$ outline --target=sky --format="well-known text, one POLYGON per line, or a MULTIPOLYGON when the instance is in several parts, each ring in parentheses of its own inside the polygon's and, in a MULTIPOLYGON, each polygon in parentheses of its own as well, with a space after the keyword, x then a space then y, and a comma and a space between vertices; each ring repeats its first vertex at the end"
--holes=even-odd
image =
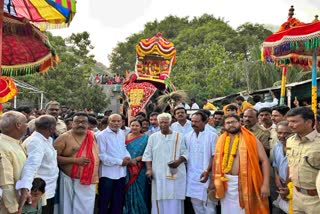
POLYGON ((124 42, 127 37, 134 33, 142 31, 146 23, 156 20, 160 21, 171 14, 180 17, 198 17, 206 13, 212 15, 217 18, 222 18, 230 24, 234 29, 247 22, 254 23, 279 26, 287 20, 288 11, 291 5, 294 5, 296 18, 303 22, 311 22, 316 14, 320 15, 320 7, 319 0, 269 0, 267 1, 255 0, 162 0, 77 0, 77 12, 69 27, 65 29, 59 29, 50 31, 57 36, 67 37, 74 33, 89 32, 92 44, 95 48, 91 53, 95 55, 95 59, 107 66, 109 66, 108 56, 116 46, 118 42, 124 42))

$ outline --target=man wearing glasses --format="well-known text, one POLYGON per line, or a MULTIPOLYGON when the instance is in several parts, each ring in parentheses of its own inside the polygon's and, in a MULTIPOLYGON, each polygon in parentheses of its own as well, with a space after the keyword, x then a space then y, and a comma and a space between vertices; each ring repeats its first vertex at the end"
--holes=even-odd
POLYGON ((295 134, 287 140, 287 156, 289 168, 289 177, 293 183, 293 209, 295 213, 318 213, 320 209, 320 203, 319 194, 316 188, 316 178, 318 174, 320 166, 320 134, 313 128, 315 123, 315 116, 312 110, 308 107, 299 107, 290 110, 287 114, 287 119, 289 123, 289 126, 295 134))
POLYGON ((224 122, 225 132, 219 136, 216 147, 213 164, 213 181, 209 187, 209 191, 215 190, 215 197, 221 201, 221 213, 226 214, 254 213, 265 214, 269 213, 268 199, 269 193, 269 182, 270 166, 269 161, 262 144, 254 135, 240 124, 240 119, 238 115, 233 114, 231 115, 225 115, 224 122))
POLYGON ((72 129, 60 135, 55 141, 53 145, 57 152, 57 159, 60 169, 60 192, 59 213, 61 214, 65 213, 70 214, 93 213, 94 209, 95 195, 95 187, 99 180, 98 175, 99 162, 100 162, 98 154, 98 147, 93 132, 88 129, 89 125, 89 117, 87 113, 83 112, 78 112, 73 116, 72 129))

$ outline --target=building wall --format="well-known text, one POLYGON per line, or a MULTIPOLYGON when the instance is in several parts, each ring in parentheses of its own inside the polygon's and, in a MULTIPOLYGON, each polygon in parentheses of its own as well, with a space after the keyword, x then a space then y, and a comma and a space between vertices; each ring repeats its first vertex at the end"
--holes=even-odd
POLYGON ((119 113, 120 109, 120 102, 119 97, 121 93, 122 87, 122 85, 120 84, 113 84, 111 85, 105 84, 100 86, 104 87, 103 88, 103 92, 105 92, 110 99, 110 105, 104 110, 112 110, 112 113, 119 113))

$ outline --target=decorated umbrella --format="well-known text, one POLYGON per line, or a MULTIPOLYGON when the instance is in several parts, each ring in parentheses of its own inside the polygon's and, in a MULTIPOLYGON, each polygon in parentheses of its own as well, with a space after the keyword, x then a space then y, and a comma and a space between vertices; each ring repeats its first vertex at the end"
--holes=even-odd
POLYGON ((24 19, 13 17, 8 14, 4 14, 3 21, 3 27, 2 29, 3 33, 2 42, 3 40, 2 49, 2 75, 9 76, 17 76, 31 74, 38 72, 39 73, 43 73, 47 71, 53 64, 53 62, 59 61, 53 49, 50 45, 49 41, 46 35, 44 34, 37 28, 24 19))
MULTIPOLYGON (((29 21, 40 28, 41 30, 68 27, 74 16, 76 11, 76 0, 0 0, 0 30, 0 50, 0 75, 22 75, 37 72, 41 73, 47 71, 52 65, 53 60, 57 59, 54 54, 45 35, 41 34, 38 29, 34 28, 28 23, 22 24, 21 21, 24 19, 29 21), (12 19, 12 16, 19 18, 17 19, 12 19), (2 16, 4 13, 11 15, 2 16), (20 18, 20 23, 17 23, 20 18)), ((2 108, 1 101, 0 99, 0 109, 2 108)), ((2 97, 0 92, 0 98, 2 97)))
POLYGON ((1 50, 2 54, 1 61, 2 65, 0 65, 1 69, 0 78, 0 113, 2 113, 2 104, 15 97, 17 93, 17 89, 13 80, 9 76, 15 76, 32 74, 37 72, 42 73, 46 72, 53 64, 53 62, 57 62, 58 58, 50 45, 47 37, 37 28, 25 19, 14 17, 8 14, 4 14, 3 18, 2 35, 2 46, 1 50))
POLYGON ((266 38, 262 45, 262 61, 271 62, 283 68, 283 75, 281 91, 282 105, 284 99, 286 67, 288 65, 294 65, 301 66, 307 69, 312 67, 312 109, 316 114, 317 94, 317 83, 316 79, 317 75, 317 67, 320 67, 320 58, 318 56, 320 52, 320 22, 316 19, 311 23, 303 23, 293 17, 293 6, 290 7, 288 21, 281 25, 279 31, 266 38))
MULTIPOLYGON (((11 77, 0 76, 0 103, 2 103, 7 102, 7 101, 12 99, 17 93, 17 89, 14 82, 11 77)), ((0 108, 0 111, 2 111, 2 108, 0 108)))
POLYGON ((3 9, 5 13, 9 13, 13 16, 21 18, 25 18, 34 24, 38 26, 41 30, 66 27, 70 24, 75 14, 76 10, 76 0, 15 0, 4 0, 3 9))

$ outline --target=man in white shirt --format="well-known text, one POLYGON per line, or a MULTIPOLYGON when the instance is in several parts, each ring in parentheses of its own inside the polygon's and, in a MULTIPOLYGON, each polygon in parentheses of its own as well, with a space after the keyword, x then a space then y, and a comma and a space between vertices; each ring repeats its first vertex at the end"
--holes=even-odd
POLYGON ((42 115, 35 120, 35 124, 36 130, 25 140, 23 144, 26 148, 27 152, 27 159, 22 172, 21 176, 21 180, 18 181, 16 185, 16 189, 20 189, 25 188, 30 191, 32 186, 33 181, 36 176, 41 178, 46 181, 45 193, 46 197, 46 206, 41 207, 43 213, 54 214, 54 199, 56 187, 59 171, 57 163, 57 155, 56 151, 53 146, 53 141, 51 137, 56 131, 56 120, 53 116, 49 115, 42 115))
POLYGON ((150 115, 149 119, 151 126, 149 129, 149 130, 147 134, 149 136, 154 133, 160 131, 159 122, 158 124, 157 116, 160 114, 157 112, 152 112, 150 115))
POLYGON ((195 110, 200 109, 199 105, 197 104, 195 98, 191 98, 191 102, 192 106, 191 104, 191 110, 195 110))
POLYGON ((193 131, 189 132, 184 138, 186 145, 188 153, 187 174, 187 189, 186 196, 190 197, 194 210, 196 214, 212 214, 216 213, 215 204, 207 196, 207 190, 210 182, 209 175, 211 171, 212 165, 212 160, 214 155, 216 142, 218 135, 210 131, 205 129, 205 125, 207 120, 207 115, 200 111, 198 111, 192 115, 191 120, 193 131))
POLYGON ((160 132, 155 133, 149 137, 147 146, 143 155, 142 161, 146 162, 147 171, 146 174, 151 180, 152 177, 152 213, 155 214, 170 214, 168 213, 180 214, 184 213, 183 204, 183 200, 185 199, 186 181, 186 171, 185 164, 182 164, 187 160, 186 151, 186 147, 181 134, 170 129, 171 115, 167 113, 158 114, 158 119, 160 127, 160 132))
POLYGON ((131 131, 129 127, 126 126, 126 118, 124 114, 120 114, 122 119, 122 123, 121 128, 125 134, 126 136, 131 131))
POLYGON ((200 109, 198 110, 202 112, 206 115, 207 119, 205 123, 205 130, 207 130, 216 134, 218 134, 217 130, 212 126, 208 124, 208 119, 211 115, 211 112, 208 110, 204 109, 200 109))
POLYGON ((270 92, 272 96, 273 100, 272 102, 261 102, 261 97, 258 95, 254 95, 253 98, 254 103, 255 101, 254 109, 258 111, 258 113, 260 109, 264 107, 268 107, 270 108, 274 106, 278 105, 278 100, 273 92, 270 92))
POLYGON ((172 130, 175 131, 179 132, 184 135, 191 131, 192 131, 191 123, 188 119, 187 121, 187 114, 186 110, 183 105, 180 105, 176 106, 173 113, 175 118, 178 120, 172 124, 171 127, 172 130))
POLYGON ((124 132, 120 128, 122 124, 122 117, 118 114, 113 114, 109 116, 109 120, 108 127, 99 133, 97 137, 97 140, 99 148, 99 156, 100 160, 99 173, 99 209, 98 213, 100 214, 111 213, 122 213, 124 194, 125 182, 127 167, 130 161, 130 155, 126 148, 125 141, 125 136, 124 132))

